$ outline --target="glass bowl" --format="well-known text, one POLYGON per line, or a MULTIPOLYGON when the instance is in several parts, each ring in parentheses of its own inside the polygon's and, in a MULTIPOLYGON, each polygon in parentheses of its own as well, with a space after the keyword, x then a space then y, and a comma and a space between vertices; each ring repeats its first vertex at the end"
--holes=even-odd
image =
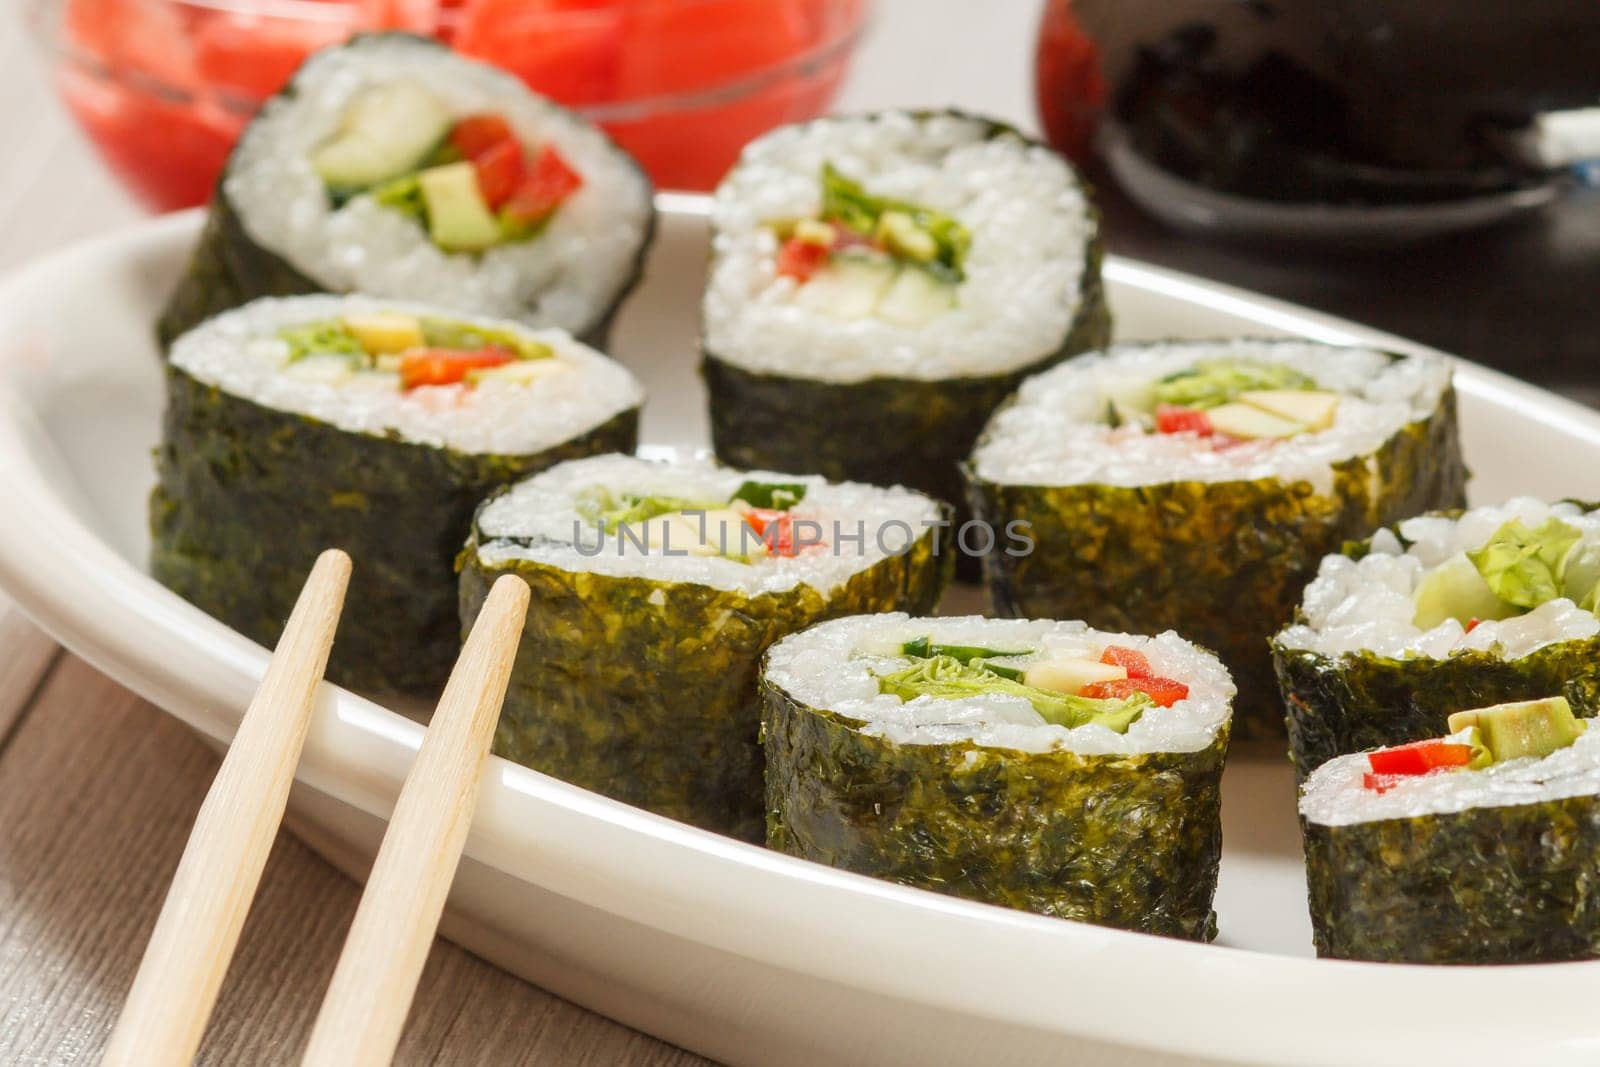
POLYGON ((664 188, 703 189, 713 186, 748 140, 778 125, 816 117, 831 104, 862 29, 869 0, 31 0, 27 17, 51 59, 57 91, 109 167, 142 202, 159 211, 204 203, 235 139, 261 102, 282 86, 307 54, 366 30, 402 29, 438 37, 465 54, 513 72, 533 88, 604 126, 664 188))

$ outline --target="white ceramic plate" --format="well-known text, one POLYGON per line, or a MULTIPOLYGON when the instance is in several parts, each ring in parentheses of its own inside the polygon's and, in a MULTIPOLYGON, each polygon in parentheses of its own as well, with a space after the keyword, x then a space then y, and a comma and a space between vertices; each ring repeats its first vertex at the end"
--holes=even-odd
MULTIPOLYGON (((1600 1058, 1600 1017, 1594 1010, 1600 963, 1452 969, 1313 961, 1289 772, 1281 759, 1232 760, 1224 784, 1225 851, 1215 947, 1171 941, 970 904, 816 866, 676 824, 502 761, 493 761, 445 926, 453 940, 563 996, 712 1057, 738 1063, 1167 1063, 1198 1059, 1274 1063, 1593 1063, 1600 1058)), ((215 741, 226 741, 266 664, 266 652, 167 592, 145 574, 145 507, 162 398, 150 327, 201 221, 189 214, 152 221, 44 260, 0 288, 0 585, 64 645, 215 741)), ((297 832, 351 875, 363 875, 422 730, 407 718, 329 685, 322 693, 291 811, 297 832)), ((695 445, 707 440, 693 338, 706 246, 703 200, 664 195, 662 228, 642 287, 621 316, 614 349, 647 383, 646 442, 695 445)), ((1516 494, 1600 496, 1600 415, 1498 374, 1462 363, 1457 376, 1476 500, 1516 494)), ((1122 338, 1283 332, 1329 342, 1416 347, 1389 336, 1189 277, 1113 259, 1105 274, 1122 338)))

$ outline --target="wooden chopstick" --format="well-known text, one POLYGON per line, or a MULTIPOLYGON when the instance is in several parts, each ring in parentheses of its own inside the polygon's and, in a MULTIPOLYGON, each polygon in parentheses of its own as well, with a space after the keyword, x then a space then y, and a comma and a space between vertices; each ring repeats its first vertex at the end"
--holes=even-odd
POLYGON ((465 843, 483 769, 501 707, 529 602, 529 588, 521 578, 507 574, 496 581, 457 661, 399 797, 311 1035, 303 1064, 319 1067, 354 1067, 389 1064, 395 1051, 465 843))
POLYGON ((260 686, 246 712, 203 803, 102 1062, 113 1067, 185 1065, 192 1061, 238 938, 283 813, 308 728, 314 695, 323 676, 352 568, 347 554, 331 549, 319 556, 300 594, 260 686))

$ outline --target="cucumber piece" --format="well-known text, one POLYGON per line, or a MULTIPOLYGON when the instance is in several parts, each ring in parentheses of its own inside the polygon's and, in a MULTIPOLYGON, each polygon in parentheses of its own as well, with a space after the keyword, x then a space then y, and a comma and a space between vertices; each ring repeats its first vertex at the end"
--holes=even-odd
POLYGON ((1472 619, 1499 620, 1518 614, 1518 609, 1500 600, 1465 553, 1458 553, 1425 575, 1413 595, 1415 610, 1413 622, 1419 629, 1428 630, 1448 619, 1455 619, 1465 625, 1472 619))
POLYGON ((919 328, 939 317, 954 307, 956 302, 956 287, 919 268, 901 269, 878 303, 875 316, 886 322, 908 328, 919 328))
POLYGON ((500 235, 500 225, 482 195, 472 163, 462 162, 428 169, 419 174, 419 182, 427 211, 430 237, 442 250, 453 252, 480 251, 498 242, 500 235))
POLYGON ((895 280, 898 268, 886 256, 842 255, 836 257, 796 291, 796 303, 809 310, 846 320, 866 318, 874 313, 880 301, 895 280))
POLYGON ((428 89, 412 81, 397 81, 374 86, 360 93, 347 107, 339 133, 311 154, 311 165, 337 197, 351 194, 413 171, 450 131, 453 119, 442 103, 428 89))

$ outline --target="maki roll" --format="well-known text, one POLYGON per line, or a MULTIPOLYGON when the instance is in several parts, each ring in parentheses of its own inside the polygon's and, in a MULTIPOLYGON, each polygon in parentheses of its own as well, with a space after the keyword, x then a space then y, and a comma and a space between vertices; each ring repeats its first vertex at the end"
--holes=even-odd
POLYGON ((1101 283, 1098 219, 1077 176, 1061 156, 995 122, 959 114, 890 112, 824 120, 778 130, 750 144, 715 193, 713 259, 703 306, 703 373, 709 390, 712 437, 718 457, 735 465, 798 469, 881 484, 903 482, 964 509, 958 466, 990 413, 1026 375, 1108 341, 1109 319, 1101 283))
POLYGON ((1498 506, 1411 518, 1323 560, 1316 579, 1307 587, 1294 623, 1275 636, 1272 647, 1285 705, 1292 756, 1302 776, 1334 756, 1436 736, 1444 731, 1449 714, 1463 707, 1563 694, 1580 716, 1600 713, 1600 510, 1573 502, 1546 503, 1522 497, 1498 506))
POLYGON ((1100 632, 1076 622, 877 615, 836 620, 784 639, 770 649, 762 673, 769 847, 820 863, 973 900, 1159 935, 1210 941, 1217 931, 1212 906, 1221 848, 1220 782, 1229 735, 1233 683, 1217 658, 1171 633, 1150 637, 1100 632))
POLYGON ((356 297, 315 296, 258 300, 187 333, 173 346, 166 368, 167 403, 151 504, 152 574, 194 604, 265 646, 276 642, 308 568, 322 549, 341 546, 355 559, 347 611, 328 666, 331 680, 374 694, 432 696, 442 687, 459 646, 453 563, 479 501, 493 489, 567 458, 634 447, 642 391, 628 370, 556 330, 530 331, 507 321, 470 318, 422 306, 356 297))
POLYGON ((1029 380, 989 424, 966 468, 975 514, 995 529, 1026 530, 1034 545, 1013 545, 984 557, 986 578, 996 610, 1004 615, 1081 617, 1093 625, 1142 632, 1177 631, 1220 654, 1239 685, 1237 737, 1282 737, 1284 724, 1267 641, 1286 622, 1323 555, 1400 517, 1463 503, 1464 479, 1449 366, 1444 358, 1262 339, 1127 345, 1078 359, 1029 380))
POLYGON ((1559 696, 1460 711, 1448 717, 1449 735, 1390 748, 1335 757, 1314 771, 1305 783, 1300 803, 1314 939, 1318 955, 1350 959, 1446 964, 1545 962, 1600 957, 1600 749, 1600 736, 1559 696))
POLYGON ((635 163, 594 126, 530 92, 510 74, 462 58, 435 41, 394 33, 361 36, 311 56, 284 90, 265 104, 235 146, 214 194, 206 225, 191 261, 157 328, 163 346, 211 315, 262 296, 331 292, 420 300, 535 326, 557 327, 599 344, 611 315, 636 280, 654 222, 650 183, 635 163))
POLYGON ((532 588, 532 601, 493 747, 497 754, 617 799, 710 830, 759 842, 763 826, 757 673, 761 656, 773 641, 824 618, 860 612, 933 609, 947 580, 949 557, 938 557, 933 544, 944 506, 918 493, 806 477, 730 470, 699 459, 655 461, 615 455, 568 462, 518 484, 481 507, 461 561, 462 626, 470 626, 496 577, 520 574, 532 588))

